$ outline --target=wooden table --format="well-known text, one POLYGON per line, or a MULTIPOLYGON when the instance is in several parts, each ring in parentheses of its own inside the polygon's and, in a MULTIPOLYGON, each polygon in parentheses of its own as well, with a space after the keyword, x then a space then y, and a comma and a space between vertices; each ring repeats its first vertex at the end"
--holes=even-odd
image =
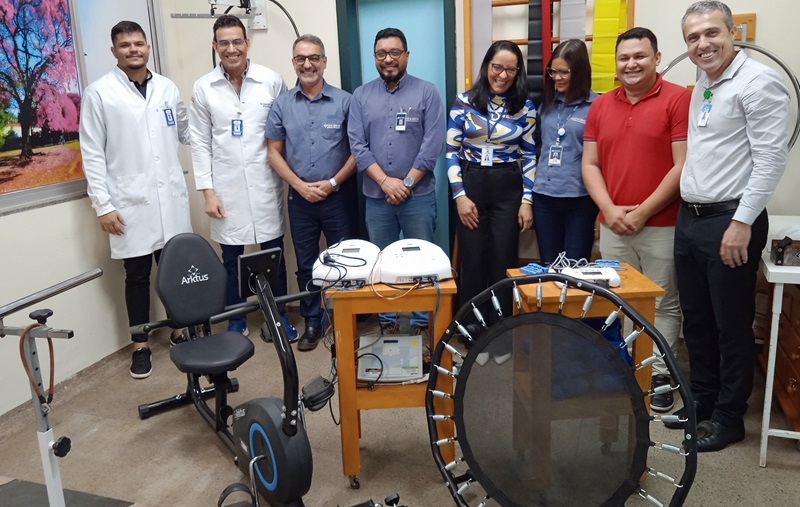
MULTIPOLYGON (((431 342, 430 347, 433 351, 442 335, 451 322, 453 301, 457 291, 455 281, 447 280, 439 284, 438 295, 435 286, 416 289, 399 299, 383 299, 372 291, 385 297, 396 297, 402 292, 380 284, 353 290, 342 290, 328 289, 327 296, 332 302, 337 363, 338 387, 341 420, 340 424, 343 472, 350 478, 351 487, 358 488, 360 484, 360 454, 359 447, 361 410, 416 407, 424 407, 427 383, 404 385, 393 385, 377 384, 372 390, 356 387, 356 345, 358 338, 356 315, 386 312, 396 312, 429 310, 432 325, 430 329, 431 342), (433 313, 438 299, 438 311, 433 319, 433 313)), ((454 436, 453 421, 439 421, 436 426, 442 439, 454 436)), ((453 413, 452 399, 435 398, 436 413, 453 413)), ((452 380, 440 374, 436 389, 449 393, 453 392, 452 380)), ((454 459, 455 447, 451 444, 442 448, 442 454, 448 462, 454 459)), ((445 353, 441 362, 442 367, 450 369, 452 365, 452 357, 445 353)))
MULTIPOLYGON (((664 295, 664 290, 628 264, 623 262, 621 266, 627 269, 618 272, 621 280, 620 287, 610 289, 624 299, 647 320, 653 324, 655 316, 655 299, 664 295)), ((553 282, 543 282, 542 287, 542 311, 558 312, 561 289, 553 282)), ((562 310, 563 315, 579 317, 587 294, 583 290, 571 288, 567 293, 567 297, 562 310)), ((632 357, 634 366, 653 354, 653 342, 644 332, 634 341, 632 357)), ((522 299, 521 306, 524 311, 535 311, 537 307, 536 284, 528 284, 520 287, 522 299)), ((587 316, 607 316, 617 307, 603 297, 595 297, 587 316)), ((637 381, 644 391, 650 389, 652 369, 649 365, 635 372, 637 381)), ((519 269, 510 269, 506 272, 508 277, 525 276, 519 269)))

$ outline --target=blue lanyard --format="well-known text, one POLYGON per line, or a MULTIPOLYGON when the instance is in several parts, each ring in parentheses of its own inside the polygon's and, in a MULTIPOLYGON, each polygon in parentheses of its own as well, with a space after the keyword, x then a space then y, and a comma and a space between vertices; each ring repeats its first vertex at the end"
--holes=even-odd
POLYGON ((488 130, 487 141, 491 141, 491 137, 498 125, 502 120, 505 114, 505 104, 506 104, 505 100, 493 111, 500 111, 498 119, 492 125, 491 118, 493 109, 490 105, 494 104, 491 100, 487 106, 487 124, 488 130))
POLYGON ((580 103, 575 106, 563 123, 561 122, 561 118, 565 104, 561 101, 558 112, 557 121, 557 130, 556 145, 560 145, 561 138, 566 134, 565 126, 575 112, 576 112, 580 105, 580 103))

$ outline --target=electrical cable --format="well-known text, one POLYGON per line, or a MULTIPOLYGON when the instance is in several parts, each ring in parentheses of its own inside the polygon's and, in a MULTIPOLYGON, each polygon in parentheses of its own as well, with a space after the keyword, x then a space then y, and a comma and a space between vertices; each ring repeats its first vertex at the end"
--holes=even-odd
POLYGON ((35 381, 31 372, 30 366, 25 359, 24 348, 25 340, 29 332, 35 328, 40 327, 39 323, 32 323, 26 327, 20 337, 19 348, 21 360, 25 371, 28 377, 30 384, 40 403, 45 406, 52 404, 54 387, 54 352, 52 338, 48 336, 47 338, 49 350, 50 362, 50 380, 47 394, 42 391, 35 381))

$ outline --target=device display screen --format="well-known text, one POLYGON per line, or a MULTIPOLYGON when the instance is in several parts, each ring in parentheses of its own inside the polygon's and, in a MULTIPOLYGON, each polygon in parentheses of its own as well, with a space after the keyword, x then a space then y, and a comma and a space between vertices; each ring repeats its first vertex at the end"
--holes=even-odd
POLYGON ((415 251, 419 251, 421 250, 419 246, 411 246, 407 247, 402 247, 402 251, 406 252, 415 251))
POLYGON ((592 270, 584 270, 583 269, 582 274, 586 275, 595 276, 600 276, 604 274, 600 271, 592 270))
POLYGON ((345 248, 341 251, 346 254, 356 253, 360 252, 360 248, 356 248, 358 247, 354 248, 345 248))

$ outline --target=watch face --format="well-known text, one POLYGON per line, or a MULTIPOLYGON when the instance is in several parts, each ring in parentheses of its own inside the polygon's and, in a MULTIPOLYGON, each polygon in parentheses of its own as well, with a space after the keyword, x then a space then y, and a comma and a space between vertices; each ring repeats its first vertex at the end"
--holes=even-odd
POLYGON ((411 177, 407 177, 403 179, 404 186, 408 187, 412 187, 414 185, 414 181, 411 177))

